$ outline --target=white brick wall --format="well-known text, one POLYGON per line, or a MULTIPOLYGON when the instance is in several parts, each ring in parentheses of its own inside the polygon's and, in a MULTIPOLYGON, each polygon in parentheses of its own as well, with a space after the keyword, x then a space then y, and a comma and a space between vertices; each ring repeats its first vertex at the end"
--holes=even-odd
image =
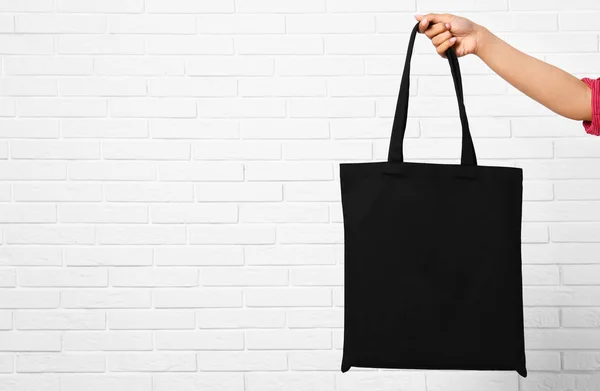
MULTIPOLYGON (((512 372, 376 371, 356 368, 343 376, 339 371, 343 338, 343 233, 337 163, 386 160, 393 111, 414 12, 459 12, 481 22, 519 48, 580 76, 600 77, 599 1, 595 0, 408 0, 0 0, 0 390, 15 391, 284 391, 597 391, 600 381, 600 142, 584 133, 581 124, 560 118, 523 96, 472 56, 461 60, 468 111, 481 163, 522 167, 525 173, 523 243, 526 344, 530 376, 524 380, 512 372)), ((438 57, 425 37, 419 37, 414 58, 406 153, 410 160, 457 163, 460 153, 459 122, 447 63, 438 57)))

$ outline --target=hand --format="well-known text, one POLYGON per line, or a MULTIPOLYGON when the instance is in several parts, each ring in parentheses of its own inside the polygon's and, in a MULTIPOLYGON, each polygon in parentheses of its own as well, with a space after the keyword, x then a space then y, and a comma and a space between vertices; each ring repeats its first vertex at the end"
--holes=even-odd
POLYGON ((477 54, 479 48, 484 35, 485 29, 468 19, 449 14, 428 14, 426 15, 416 15, 415 17, 420 23, 419 28, 419 32, 424 34, 430 38, 438 53, 445 58, 445 52, 453 45, 458 58, 470 54, 477 54))

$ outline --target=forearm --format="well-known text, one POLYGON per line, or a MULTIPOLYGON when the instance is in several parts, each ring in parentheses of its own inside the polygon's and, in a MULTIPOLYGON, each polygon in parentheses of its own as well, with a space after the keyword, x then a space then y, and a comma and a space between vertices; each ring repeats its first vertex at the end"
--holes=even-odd
POLYGON ((591 90, 585 83, 574 76, 556 67, 521 52, 482 27, 481 26, 478 50, 476 54, 496 73, 520 91, 561 116, 576 120, 592 120, 591 90))

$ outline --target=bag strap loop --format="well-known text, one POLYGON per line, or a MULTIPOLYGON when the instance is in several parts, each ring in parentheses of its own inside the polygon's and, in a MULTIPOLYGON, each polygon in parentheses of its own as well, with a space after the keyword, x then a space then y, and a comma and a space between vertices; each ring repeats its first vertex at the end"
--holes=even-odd
MULTIPOLYGON (((410 72, 411 60, 416 36, 418 32, 419 23, 413 29, 410 37, 400 89, 393 124, 388 155, 388 162, 404 162, 403 147, 403 142, 407 124, 410 80, 410 72)), ((462 142, 461 165, 477 165, 477 159, 469 127, 464 101, 461 73, 460 71, 459 62, 453 47, 450 47, 445 53, 449 62, 459 107, 459 111, 462 128, 462 142)))

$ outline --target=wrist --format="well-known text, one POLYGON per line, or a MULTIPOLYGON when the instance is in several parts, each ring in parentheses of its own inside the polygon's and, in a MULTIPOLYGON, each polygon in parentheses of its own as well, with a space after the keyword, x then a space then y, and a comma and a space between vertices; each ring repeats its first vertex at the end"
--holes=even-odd
POLYGON ((484 51, 489 42, 492 38, 493 34, 485 27, 480 25, 476 25, 474 31, 476 46, 474 54, 480 57, 484 51))

